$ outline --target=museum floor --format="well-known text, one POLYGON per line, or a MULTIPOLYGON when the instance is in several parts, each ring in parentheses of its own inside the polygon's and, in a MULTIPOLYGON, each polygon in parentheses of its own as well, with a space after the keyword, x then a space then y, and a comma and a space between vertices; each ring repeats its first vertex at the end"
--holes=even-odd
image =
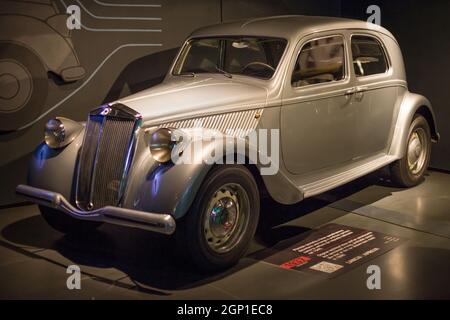
POLYGON ((0 299, 44 298, 57 299, 384 299, 450 298, 450 175, 432 170, 420 186, 410 189, 398 189, 383 180, 383 173, 370 175, 338 189, 294 206, 280 206, 269 202, 265 203, 259 230, 249 253, 237 266, 225 272, 212 275, 201 275, 175 256, 167 239, 137 230, 107 225, 103 225, 95 235, 82 241, 74 241, 51 229, 39 215, 37 207, 32 205, 0 209, 0 299), (283 269, 255 257, 271 247, 280 248, 292 238, 328 223, 334 223, 397 236, 405 240, 401 245, 363 264, 335 277, 326 278, 302 272, 283 269), (81 290, 67 290, 67 265, 78 264, 82 271, 81 290), (379 265, 381 272, 381 290, 368 290, 366 283, 368 265, 379 265))

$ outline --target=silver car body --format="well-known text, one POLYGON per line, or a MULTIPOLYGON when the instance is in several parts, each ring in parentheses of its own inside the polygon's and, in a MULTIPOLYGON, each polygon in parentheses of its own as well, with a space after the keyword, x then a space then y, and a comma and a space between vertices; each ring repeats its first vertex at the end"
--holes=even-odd
MULTIPOLYGON (((410 124, 415 113, 419 112, 429 121, 434 141, 439 138, 431 105, 426 98, 408 91, 403 60, 398 43, 389 31, 372 23, 336 18, 298 16, 281 16, 215 25, 195 30, 188 39, 205 37, 234 35, 278 37, 288 40, 286 48, 276 71, 271 79, 265 80, 238 75, 228 78, 221 74, 199 74, 195 77, 181 77, 172 75, 173 66, 161 84, 115 102, 109 105, 124 105, 142 115, 142 122, 135 132, 132 161, 124 181, 125 187, 118 206, 109 206, 91 211, 80 210, 74 201, 77 176, 77 157, 84 140, 84 131, 69 145, 61 150, 51 150, 44 143, 36 150, 30 168, 28 186, 19 186, 17 192, 38 203, 56 207, 77 218, 99 220, 129 225, 167 234, 174 232, 176 219, 186 214, 204 178, 212 166, 205 164, 161 165, 153 159, 148 147, 148 133, 159 127, 175 127, 190 130, 200 118, 204 127, 221 131, 232 128, 264 129, 281 129, 280 167, 276 175, 262 175, 263 186, 275 200, 284 204, 292 204, 343 184, 389 164, 403 157, 410 124), (379 75, 356 78, 350 64, 346 63, 345 80, 297 88, 291 86, 290 77, 297 57, 303 45, 310 40, 330 35, 338 35, 344 39, 346 62, 351 61, 349 41, 354 34, 371 35, 381 42, 388 58, 388 72, 379 75)), ((215 142, 205 142, 206 146, 215 142)))

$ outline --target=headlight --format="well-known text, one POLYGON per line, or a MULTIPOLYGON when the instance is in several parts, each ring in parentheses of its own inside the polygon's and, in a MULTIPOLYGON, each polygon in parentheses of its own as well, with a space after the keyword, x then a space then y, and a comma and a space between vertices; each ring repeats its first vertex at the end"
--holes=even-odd
POLYGON ((69 119, 61 117, 58 117, 50 120, 46 123, 44 137, 46 144, 51 148, 60 148, 66 146, 72 142, 78 135, 81 131, 82 127, 79 123, 69 119))
POLYGON ((181 138, 176 135, 173 129, 167 128, 160 128, 153 132, 150 137, 149 145, 150 151, 152 155, 155 160, 161 163, 167 162, 171 160, 171 154, 174 147, 180 140, 181 138))

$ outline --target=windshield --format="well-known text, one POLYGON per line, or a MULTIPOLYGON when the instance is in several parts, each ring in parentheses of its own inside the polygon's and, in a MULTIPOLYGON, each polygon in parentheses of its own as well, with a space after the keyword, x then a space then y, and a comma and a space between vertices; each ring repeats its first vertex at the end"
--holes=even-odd
POLYGON ((197 73, 222 73, 229 76, 234 74, 254 77, 264 79, 270 79, 273 75, 279 63, 286 46, 287 41, 283 39, 273 38, 249 37, 218 37, 210 38, 192 39, 186 44, 175 65, 173 75, 194 75, 197 73))

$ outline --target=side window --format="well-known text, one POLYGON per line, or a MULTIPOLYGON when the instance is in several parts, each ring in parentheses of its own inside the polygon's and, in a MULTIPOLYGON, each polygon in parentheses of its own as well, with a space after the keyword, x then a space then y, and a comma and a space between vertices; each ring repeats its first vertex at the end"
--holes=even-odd
POLYGON ((353 62, 354 71, 356 76, 359 77, 385 73, 388 68, 387 64, 387 60, 383 49, 379 41, 372 37, 368 36, 352 36, 351 43, 353 62))
POLYGON ((292 87, 301 87, 313 84, 323 83, 342 80, 345 76, 344 67, 345 69, 345 58, 343 37, 339 36, 330 36, 332 37, 320 38, 306 43, 302 48, 295 65, 291 80, 292 87))

